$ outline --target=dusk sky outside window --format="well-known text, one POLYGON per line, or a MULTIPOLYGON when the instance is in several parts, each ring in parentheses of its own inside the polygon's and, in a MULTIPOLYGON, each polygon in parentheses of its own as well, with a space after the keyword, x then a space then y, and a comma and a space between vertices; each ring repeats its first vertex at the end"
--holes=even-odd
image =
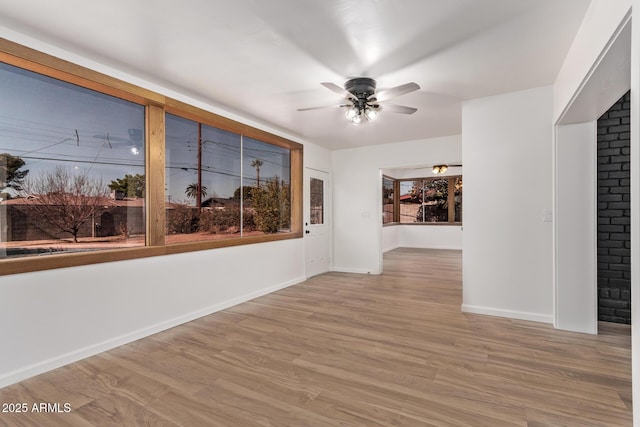
POLYGON ((145 245, 145 134, 145 106, 6 64, 0 63, 0 204, 0 259, 64 252, 78 252, 145 245))
POLYGON ((243 168, 244 172, 243 185, 248 186, 248 185, 255 186, 257 182, 257 169, 251 164, 258 158, 262 163, 260 167, 260 179, 262 183, 270 179, 278 178, 278 180, 290 183, 290 155, 289 150, 249 138, 245 137, 243 141, 243 168))
MULTIPOLYGON (((210 197, 228 199, 233 197, 235 192, 241 185, 240 179, 242 162, 242 186, 257 186, 258 174, 262 183, 277 176, 280 181, 290 184, 290 154, 289 150, 246 137, 242 138, 237 134, 202 124, 201 128, 202 148, 202 186, 206 193, 203 199, 210 197), (253 162, 259 159, 259 167, 253 162)), ((174 202, 185 202, 194 205, 195 199, 186 197, 185 191, 189 186, 198 183, 198 123, 170 114, 166 114, 166 140, 167 200, 174 202)))
MULTIPOLYGON (((25 162, 23 169, 29 169, 28 177, 32 178, 57 166, 65 167, 74 173, 87 174, 93 179, 102 180, 105 185, 128 174, 144 174, 144 106, 93 91, 5 64, 0 64, 0 153, 6 153, 22 158, 25 162)), ((13 196, 17 195, 12 189, 6 189, 13 196)))
POLYGON ((191 183, 197 183, 198 177, 197 147, 198 135, 198 123, 172 115, 166 114, 165 118, 166 122, 166 133, 165 137, 166 145, 166 174, 167 200, 174 202, 181 202, 186 200, 185 190, 191 183))
MULTIPOLYGON (((201 125, 202 151, 202 170, 201 179, 204 199, 211 197, 228 199, 233 197, 235 190, 240 187, 240 135, 218 129, 205 125, 201 125)), ((190 185, 198 184, 198 123, 193 121, 166 113, 166 137, 167 201, 196 204, 196 199, 187 197, 185 192, 190 185)))

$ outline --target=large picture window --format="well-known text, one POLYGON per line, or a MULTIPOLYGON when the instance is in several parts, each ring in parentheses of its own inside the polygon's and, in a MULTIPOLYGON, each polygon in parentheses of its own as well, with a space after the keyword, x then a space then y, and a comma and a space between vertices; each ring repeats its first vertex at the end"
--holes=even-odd
POLYGON ((302 237, 302 145, 122 81, 0 39, 0 217, 0 275, 264 242, 302 237))
POLYGON ((459 224, 462 220, 462 176, 448 176, 435 178, 419 178, 408 180, 395 180, 387 177, 383 177, 383 223, 418 224, 459 224))
POLYGON ((145 181, 144 146, 145 110, 144 106, 12 66, 0 63, 0 183, 0 258, 11 258, 45 254, 91 251, 145 245, 144 201, 145 181))

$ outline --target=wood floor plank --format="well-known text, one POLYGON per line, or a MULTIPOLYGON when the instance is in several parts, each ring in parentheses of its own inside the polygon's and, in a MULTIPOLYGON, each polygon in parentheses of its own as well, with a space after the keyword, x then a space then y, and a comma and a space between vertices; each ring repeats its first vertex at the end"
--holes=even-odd
POLYGON ((632 420, 630 326, 601 324, 598 336, 557 331, 550 325, 460 312, 462 295, 460 251, 400 249, 384 254, 384 274, 378 276, 341 273, 329 273, 155 335, 44 374, 0 390, 0 402, 69 402, 73 411, 63 414, 32 413, 0 415, 0 426, 156 425, 161 426, 504 426, 631 426, 632 420))
POLYGON ((108 427, 131 426, 143 426, 176 427, 179 425, 151 411, 144 406, 124 397, 116 395, 111 395, 97 399, 88 404, 74 410, 74 414, 78 415, 87 420, 94 426, 108 427))

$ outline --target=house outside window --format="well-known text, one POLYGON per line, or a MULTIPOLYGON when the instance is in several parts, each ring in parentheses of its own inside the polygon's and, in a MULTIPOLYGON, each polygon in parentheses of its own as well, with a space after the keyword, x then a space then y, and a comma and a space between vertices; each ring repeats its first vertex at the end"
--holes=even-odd
POLYGON ((383 177, 383 223, 416 224, 460 224, 462 220, 462 176, 446 176, 440 177, 407 179, 397 180, 387 177, 383 177))
POLYGON ((303 145, 287 139, 111 77, 4 40, 0 52, 0 222, 0 275, 19 273, 289 239, 302 238, 302 195, 303 145))
POLYGON ((141 105, 10 65, 0 63, 0 224, 0 259, 55 253, 83 252, 145 245, 145 170, 144 147, 145 107, 141 105))

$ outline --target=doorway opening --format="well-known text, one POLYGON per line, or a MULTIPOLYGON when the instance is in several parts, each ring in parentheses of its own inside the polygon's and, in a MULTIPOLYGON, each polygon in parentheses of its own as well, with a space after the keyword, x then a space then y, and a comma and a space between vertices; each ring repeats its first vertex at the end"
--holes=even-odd
POLYGON ((630 90, 597 120, 597 267, 598 321, 631 324, 631 242, 630 233, 631 215, 630 172, 631 168, 630 159, 630 90))

